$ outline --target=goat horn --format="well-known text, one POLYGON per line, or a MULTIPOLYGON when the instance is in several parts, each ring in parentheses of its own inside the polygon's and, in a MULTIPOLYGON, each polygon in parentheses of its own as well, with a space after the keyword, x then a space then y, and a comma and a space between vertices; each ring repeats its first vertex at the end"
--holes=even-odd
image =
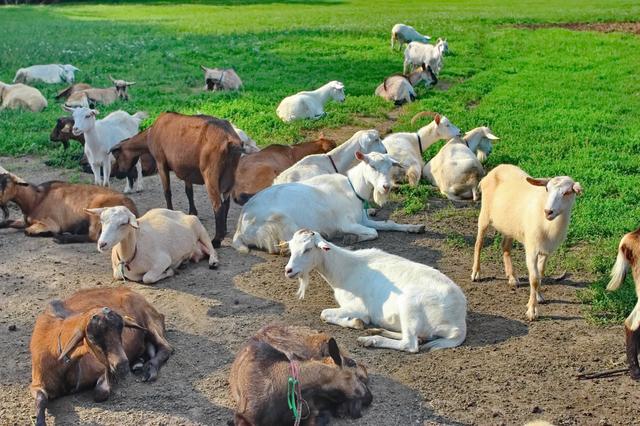
POLYGON ((435 117, 436 113, 431 111, 421 111, 414 115, 414 116, 411 120, 411 124, 414 125, 416 121, 420 118, 425 117, 435 117))
POLYGON ((81 342, 85 335, 84 331, 79 328, 67 343, 63 349, 61 349, 61 352, 58 358, 58 362, 62 360, 81 342))
POLYGON ((115 83, 116 80, 112 77, 113 76, 109 74, 108 76, 111 81, 115 83))
POLYGON ((124 81, 126 82, 124 83, 128 86, 135 85, 136 83, 135 81, 133 82, 124 81))
POLYGON ((124 323, 125 327, 134 328, 144 331, 149 331, 144 327, 143 327, 136 322, 133 318, 125 315, 123 318, 124 323))

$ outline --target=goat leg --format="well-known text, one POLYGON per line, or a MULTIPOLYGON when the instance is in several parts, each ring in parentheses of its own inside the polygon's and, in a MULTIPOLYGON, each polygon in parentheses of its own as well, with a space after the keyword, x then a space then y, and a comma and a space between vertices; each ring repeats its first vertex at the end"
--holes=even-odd
POLYGON ((45 417, 45 411, 48 403, 48 399, 46 395, 39 389, 36 394, 35 400, 36 418, 36 426, 46 426, 45 417))
POLYGON ((22 220, 5 220, 2 222, 0 222, 0 229, 4 228, 23 229, 26 227, 25 222, 22 220))
POLYGON ((230 203, 230 196, 226 196, 228 197, 223 201, 218 209, 214 210, 215 220, 216 224, 215 235, 212 241, 213 248, 218 248, 221 246, 221 242, 224 238, 227 232, 226 227, 227 217, 229 209, 230 203))
POLYGON ((185 181, 185 192, 187 196, 189 204, 189 215, 192 215, 197 216, 198 214, 194 201, 193 184, 190 182, 185 181))
POLYGON ((101 402, 105 401, 109 398, 111 390, 111 386, 109 382, 109 372, 107 368, 103 375, 99 377, 94 390, 94 402, 101 402))
POLYGON ((92 242, 91 238, 86 234, 73 234, 65 232, 66 233, 61 233, 53 235, 54 242, 61 244, 81 243, 92 242))
POLYGON ((632 379, 636 380, 640 380, 640 366, 638 360, 638 345, 640 342, 640 329, 632 330, 625 325, 625 329, 627 361, 629 366, 629 373, 632 379))
POLYGON ((143 381, 155 381, 157 378, 158 372, 160 368, 167 360, 171 354, 171 349, 163 346, 159 346, 157 351, 155 355, 150 359, 145 364, 143 368, 143 381))

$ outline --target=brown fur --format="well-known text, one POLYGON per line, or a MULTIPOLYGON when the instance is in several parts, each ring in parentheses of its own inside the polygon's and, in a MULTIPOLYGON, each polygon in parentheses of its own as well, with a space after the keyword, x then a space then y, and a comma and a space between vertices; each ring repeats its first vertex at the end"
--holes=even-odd
POLYGON ((10 202, 17 203, 23 214, 24 220, 11 220, 0 223, 0 228, 7 228, 24 229, 25 234, 29 236, 55 236, 57 243, 97 241, 101 230, 99 218, 86 214, 84 208, 110 207, 120 205, 127 206, 137 217, 137 210, 133 201, 121 194, 107 188, 90 185, 73 184, 57 181, 51 181, 36 185, 20 182, 13 176, 9 174, 0 174, 0 205, 5 205, 10 202))
POLYGON ((300 381, 303 399, 307 402, 302 413, 306 417, 301 424, 310 425, 327 422, 330 415, 348 415, 354 418, 361 417, 361 408, 370 404, 372 398, 367 386, 368 378, 365 368, 340 352, 334 339, 325 334, 316 332, 308 328, 277 325, 271 325, 263 328, 241 348, 231 368, 230 381, 231 392, 236 404, 235 425, 284 425, 293 424, 293 417, 288 408, 286 398, 288 377, 290 376, 290 360, 295 360, 300 366, 300 381))
POLYGON ((216 233, 212 243, 217 248, 227 232, 226 222, 230 201, 230 195, 235 179, 235 173, 242 151, 242 143, 234 129, 228 121, 205 115, 188 116, 179 113, 167 112, 160 115, 152 126, 124 142, 128 147, 127 154, 123 148, 124 144, 115 147, 112 152, 116 158, 116 169, 123 171, 133 167, 132 159, 147 148, 156 161, 159 175, 163 186, 167 208, 173 209, 169 172, 173 171, 178 178, 184 181, 190 206, 189 214, 198 215, 193 200, 193 184, 205 184, 214 211, 216 222, 216 233))
POLYGON ((76 83, 78 84, 73 84, 64 89, 59 92, 58 93, 55 97, 56 100, 59 100, 63 98, 65 99, 72 95, 74 93, 82 91, 88 89, 92 88, 92 86, 88 84, 84 83, 76 83))
POLYGON ((337 144, 333 141, 322 137, 317 140, 289 146, 273 144, 258 152, 241 157, 235 175, 235 182, 232 194, 234 201, 240 205, 244 205, 251 197, 264 188, 271 186, 275 177, 307 155, 325 153, 335 148, 337 144))
POLYGON ((110 373, 116 371, 122 375, 127 373, 131 365, 144 355, 149 345, 155 348, 154 355, 145 363, 143 380, 155 380, 158 370, 173 351, 165 337, 164 316, 156 311, 142 296, 125 287, 80 290, 64 301, 56 300, 51 301, 46 311, 37 318, 31 340, 32 374, 31 392, 36 401, 37 424, 43 424, 46 405, 49 400, 95 386, 95 399, 101 401, 108 398, 110 391, 110 373), (117 327, 110 327, 106 330, 100 330, 99 341, 94 339, 97 335, 89 333, 93 317, 104 318, 108 314, 126 327, 119 332, 117 327), (105 313, 104 307, 108 308, 116 314, 105 313), (61 356, 65 351, 67 358, 61 356))

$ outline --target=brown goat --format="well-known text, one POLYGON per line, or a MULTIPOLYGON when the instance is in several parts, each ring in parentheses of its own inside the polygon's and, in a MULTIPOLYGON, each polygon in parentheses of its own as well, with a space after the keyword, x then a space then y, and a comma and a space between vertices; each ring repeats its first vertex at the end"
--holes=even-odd
POLYGON ((77 140, 83 147, 85 142, 84 138, 84 134, 77 135, 77 136, 73 134, 72 130, 74 123, 73 117, 61 117, 57 119, 56 124, 50 135, 50 141, 55 142, 61 142, 65 151, 69 146, 69 140, 77 140))
POLYGON ((367 385, 368 379, 366 369, 340 352, 335 340, 329 336, 306 328, 277 325, 271 325, 263 328, 240 349, 232 366, 229 380, 232 396, 236 404, 235 425, 285 425, 294 424, 294 417, 287 404, 287 387, 293 361, 299 366, 300 390, 304 401, 302 415, 304 425, 327 424, 331 415, 348 415, 353 418, 360 418, 362 407, 370 405, 372 397, 367 385))
POLYGON ((201 115, 190 116, 171 112, 161 113, 151 127, 114 147, 111 152, 116 159, 115 169, 121 172, 132 169, 139 155, 148 150, 156 161, 159 175, 163 186, 167 209, 173 209, 169 172, 173 171, 177 177, 185 182, 185 189, 189 202, 189 214, 198 215, 193 199, 193 184, 205 184, 214 211, 216 224, 215 235, 212 243, 217 249, 227 232, 227 216, 230 204, 230 195, 235 179, 235 173, 242 151, 242 142, 229 122, 211 116, 201 115))
POLYGON ((31 394, 35 399, 37 425, 45 425, 45 410, 49 400, 91 387, 95 387, 94 400, 100 402, 108 399, 111 391, 112 377, 121 378, 127 375, 132 365, 136 371, 141 367, 144 381, 155 381, 160 368, 170 356, 173 350, 165 338, 164 316, 156 311, 142 296, 126 287, 80 290, 66 300, 52 300, 45 311, 37 318, 31 340, 32 372, 31 394), (141 366, 139 360, 143 356, 147 361, 141 366))
POLYGON ((232 194, 234 201, 240 205, 244 205, 251 197, 264 188, 271 186, 275 177, 307 155, 325 153, 335 148, 336 145, 334 141, 321 137, 317 140, 298 144, 290 146, 273 144, 258 152, 241 157, 235 175, 235 182, 232 194))
POLYGON ((74 93, 82 91, 87 89, 91 89, 92 87, 91 85, 84 83, 76 83, 78 84, 73 84, 69 86, 57 93, 55 97, 56 100, 59 100, 63 98, 66 99, 74 93))
POLYGON ((84 208, 110 207, 120 205, 126 206, 137 216, 137 210, 133 201, 121 194, 107 188, 80 184, 73 184, 57 181, 51 181, 36 185, 20 181, 12 174, 0 174, 0 207, 10 202, 16 203, 23 213, 23 220, 6 220, 0 223, 0 228, 24 229, 26 236, 53 236, 56 242, 61 243, 84 242, 96 242, 100 234, 101 226, 99 218, 86 214, 84 208))

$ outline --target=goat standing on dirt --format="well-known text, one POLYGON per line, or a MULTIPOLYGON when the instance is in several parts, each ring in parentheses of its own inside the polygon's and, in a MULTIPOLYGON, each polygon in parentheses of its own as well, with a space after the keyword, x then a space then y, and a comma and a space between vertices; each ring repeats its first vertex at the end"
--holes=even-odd
POLYGON ((98 251, 103 252, 111 249, 111 258, 114 279, 122 280, 127 279, 148 284, 152 284, 160 280, 174 275, 176 269, 189 260, 196 262, 209 255, 209 265, 212 270, 218 266, 218 258, 207 231, 196 216, 187 215, 181 212, 164 209, 152 209, 138 219, 130 210, 123 206, 116 207, 87 209, 87 212, 100 218, 102 229, 97 245, 98 251))
POLYGON ((309 275, 315 269, 334 290, 334 296, 340 307, 322 310, 321 317, 323 321, 345 327, 362 330, 368 324, 381 327, 379 336, 358 337, 358 341, 364 345, 417 353, 422 341, 429 341, 421 347, 431 350, 460 346, 466 337, 466 299, 462 291, 453 281, 436 269, 375 249, 351 251, 339 247, 324 240, 318 232, 303 229, 296 232, 288 244, 291 255, 285 269, 285 276, 290 279, 299 278, 298 295, 303 298, 309 283, 309 275))
POLYGON ((239 350, 232 365, 229 380, 232 396, 236 404, 234 423, 238 426, 280 426, 296 424, 287 400, 289 377, 298 380, 301 400, 296 400, 297 412, 304 425, 327 425, 332 415, 360 418, 362 408, 371 404, 372 397, 368 387, 368 375, 365 368, 341 352, 335 340, 329 336, 303 327, 271 325, 264 327, 239 350))
POLYGON ((45 410, 50 400, 95 386, 94 401, 99 402, 107 400, 110 396, 113 377, 124 378, 140 357, 146 357, 146 362, 141 367, 144 381, 155 381, 161 367, 169 357, 173 350, 165 338, 164 316, 156 311, 142 296, 125 287, 81 290, 65 300, 51 300, 46 311, 37 318, 30 344, 32 363, 32 382, 30 388, 36 407, 36 426, 45 426, 45 410))
POLYGON ((629 374, 635 380, 640 380, 640 367, 638 359, 638 350, 640 345, 640 264, 638 261, 640 254, 640 229, 627 234, 621 239, 615 264, 611 272, 611 279, 606 289, 612 291, 617 290, 624 280, 630 266, 633 276, 637 300, 636 304, 628 317, 624 320, 627 361, 629 368, 629 374))
POLYGON ((493 169, 480 183, 482 198, 474 256, 471 280, 476 282, 480 277, 480 255, 486 230, 491 224, 502 236, 502 247, 505 270, 510 285, 517 288, 518 280, 514 273, 511 258, 511 250, 514 239, 524 244, 530 286, 530 294, 526 316, 531 322, 538 317, 538 304, 544 301, 539 289, 548 257, 566 238, 572 209, 577 195, 582 193, 581 185, 568 176, 560 176, 548 179, 536 179, 531 177, 518 167, 506 164, 502 164, 493 169))
POLYGON ((23 213, 24 219, 4 221, 0 224, 0 228, 24 229, 25 235, 30 236, 53 236, 56 242, 63 243, 97 241, 100 231, 100 223, 98 219, 90 217, 83 209, 88 208, 107 207, 124 205, 137 215, 137 210, 133 201, 121 194, 106 188, 97 187, 90 185, 72 184, 56 181, 51 181, 36 185, 27 183, 10 174, 0 174, 0 206, 4 206, 9 202, 15 202, 23 213))

